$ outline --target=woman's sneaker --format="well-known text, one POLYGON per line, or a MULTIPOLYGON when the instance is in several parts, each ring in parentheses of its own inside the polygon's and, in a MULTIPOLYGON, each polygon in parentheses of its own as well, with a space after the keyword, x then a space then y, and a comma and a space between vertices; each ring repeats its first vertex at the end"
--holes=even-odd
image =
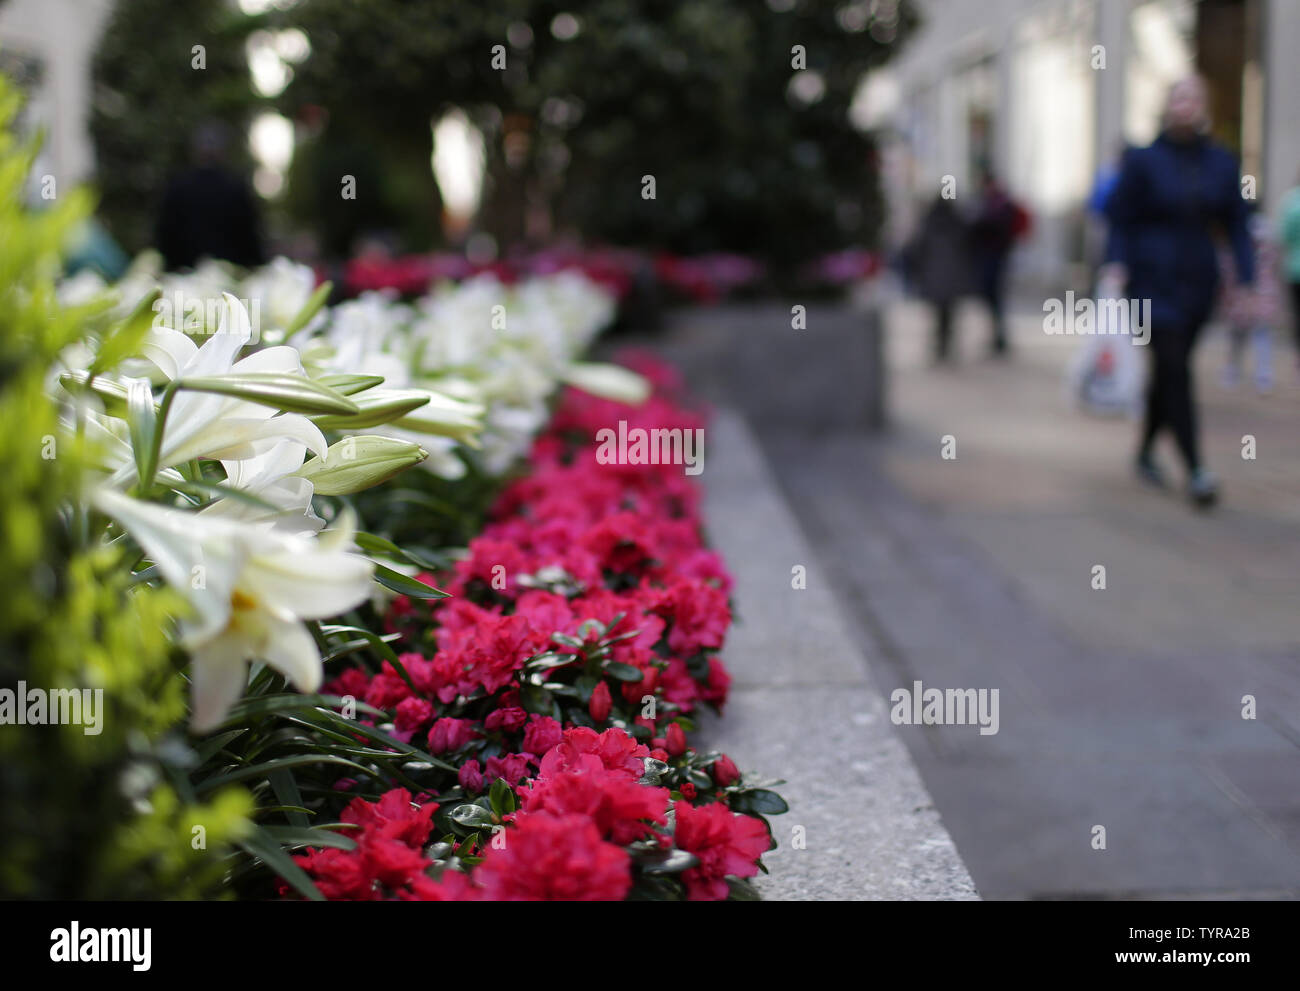
POLYGON ((1193 503, 1199 507, 1210 507, 1217 501, 1219 493, 1219 484, 1217 478, 1205 468, 1198 468, 1192 474, 1188 483, 1188 494, 1193 503))

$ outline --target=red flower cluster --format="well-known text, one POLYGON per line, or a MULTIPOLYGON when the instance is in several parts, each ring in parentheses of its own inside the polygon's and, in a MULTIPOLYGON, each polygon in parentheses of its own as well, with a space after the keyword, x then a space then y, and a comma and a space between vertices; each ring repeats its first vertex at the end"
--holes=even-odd
POLYGON ((670 398, 678 386, 672 369, 633 359, 657 388, 651 399, 635 409, 569 390, 530 456, 530 472, 500 493, 484 530, 451 572, 426 578, 453 596, 421 607, 399 598, 389 615, 390 626, 416 647, 372 674, 352 667, 324 688, 393 714, 386 731, 456 769, 430 771, 429 801, 415 805, 405 789, 390 790, 375 804, 356 798, 343 813, 357 847, 314 851, 296 858, 328 897, 424 899, 622 899, 636 888, 651 897, 726 898, 728 877, 751 877, 772 841, 763 819, 732 811, 758 811, 738 769, 725 755, 695 753, 687 743, 690 715, 701 703, 722 709, 730 679, 717 657, 730 623, 729 578, 719 557, 702 544, 697 491, 678 465, 602 465, 594 456, 596 432, 622 419, 639 426, 696 428, 701 421, 670 398), (442 839, 426 849, 432 831, 442 839))
POLYGON ((727 897, 726 876, 749 877, 757 873, 757 861, 771 844, 765 823, 755 818, 734 814, 721 802, 698 806, 681 799, 672 804, 676 825, 671 833, 664 828, 670 803, 670 789, 640 783, 648 750, 616 727, 599 734, 581 727, 565 731, 562 740, 542 756, 540 773, 518 792, 523 808, 494 826, 479 865, 468 875, 447 868, 434 880, 435 863, 422 849, 429 836, 436 803, 415 804, 405 788, 386 792, 376 804, 357 798, 343 811, 342 822, 356 826, 354 850, 316 849, 296 858, 327 898, 351 900, 621 900, 633 886, 633 857, 628 848, 640 842, 643 851, 676 847, 696 860, 682 875, 690 900, 719 900, 727 897))

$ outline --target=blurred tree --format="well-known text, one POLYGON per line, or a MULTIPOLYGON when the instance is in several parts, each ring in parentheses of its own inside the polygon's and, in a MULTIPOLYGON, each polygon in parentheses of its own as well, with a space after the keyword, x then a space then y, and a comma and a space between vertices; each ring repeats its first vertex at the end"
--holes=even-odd
MULTIPOLYGON (((95 56, 93 67, 94 90, 90 126, 95 147, 101 215, 114 237, 129 251, 137 251, 151 244, 159 202, 169 176, 189 163, 191 139, 197 126, 209 120, 222 121, 243 134, 258 99, 252 91, 245 47, 246 36, 259 23, 228 0, 132 0, 116 4, 95 56)), ((231 165, 245 171, 250 163, 244 141, 231 146, 231 165)))
POLYGON ((460 107, 485 135, 488 168, 480 223, 507 245, 538 229, 529 217, 548 210, 558 228, 592 239, 682 251, 738 250, 789 262, 844 245, 873 243, 881 212, 872 142, 849 123, 849 107, 864 72, 885 60, 917 20, 909 0, 851 0, 835 5, 799 0, 695 0, 687 5, 665 0, 497 0, 488 8, 450 0, 312 0, 270 17, 307 33, 312 51, 281 99, 290 116, 309 106, 326 108, 328 145, 381 150, 384 167, 408 178, 395 205, 417 239, 426 220, 432 230, 441 205, 428 164, 430 123, 451 107, 460 107), (655 199, 643 198, 643 176, 655 176, 655 199))

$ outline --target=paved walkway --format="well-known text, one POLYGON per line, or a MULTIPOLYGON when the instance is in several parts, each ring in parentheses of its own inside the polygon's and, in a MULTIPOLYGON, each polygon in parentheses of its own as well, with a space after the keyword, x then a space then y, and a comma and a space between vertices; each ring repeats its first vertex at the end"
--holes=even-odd
MULTIPOLYGON (((1177 497, 1144 491, 1128 474, 1134 424, 1084 417, 1065 402, 1062 372, 1075 341, 1041 334, 1041 313, 1025 312, 1013 323, 1015 358, 1003 364, 976 357, 980 327, 965 327, 965 360, 954 369, 928 368, 924 314, 905 303, 888 314, 891 430, 884 434, 766 429, 761 440, 883 697, 897 687, 998 688, 1001 729, 986 737, 970 726, 893 727, 909 749, 975 883, 985 897, 1272 897, 1300 895, 1300 543, 1300 393, 1291 364, 1279 361, 1281 386, 1267 399, 1221 390, 1216 373, 1223 342, 1209 339, 1200 353, 1207 458, 1225 482, 1225 504, 1211 515, 1196 514, 1177 497), (1255 434, 1259 458, 1242 461, 1241 436, 1255 434), (939 457, 944 434, 957 437, 957 459, 939 457), (1092 568, 1106 566, 1107 589, 1091 589, 1092 568), (1258 719, 1242 719, 1244 695, 1255 697, 1258 719), (1096 826, 1105 826, 1105 849, 1095 849, 1096 826)), ((683 313, 662 346, 686 365, 726 310, 683 313)), ((857 320, 849 311, 826 311, 817 320, 857 320)), ((773 305, 771 320, 788 319, 789 306, 773 305)))
POLYGON ((720 409, 709 426, 705 516, 711 541, 725 556, 736 582, 733 593, 738 621, 730 632, 724 657, 734 679, 725 718, 706 723, 702 742, 726 751, 743 769, 786 780, 779 788, 791 811, 769 819, 780 846, 764 859, 771 873, 757 882, 766 899, 972 899, 975 889, 905 747, 891 729, 886 706, 870 679, 861 651, 840 614, 826 577, 783 499, 757 442, 739 415, 720 409))

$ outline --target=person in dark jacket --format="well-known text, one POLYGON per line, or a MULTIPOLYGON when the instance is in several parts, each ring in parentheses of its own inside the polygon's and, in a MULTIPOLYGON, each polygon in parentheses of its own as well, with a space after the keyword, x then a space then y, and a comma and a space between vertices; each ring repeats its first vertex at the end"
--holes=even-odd
POLYGON ((935 360, 941 362, 950 358, 954 309, 959 298, 971 292, 973 285, 973 276, 969 226, 952 199, 937 196, 925 213, 915 237, 907 251, 909 266, 918 294, 933 305, 936 311, 935 360))
POLYGON ((979 201, 971 227, 973 248, 978 268, 979 293, 989 310, 992 323, 991 353, 996 356, 1005 355, 1008 346, 1004 304, 1007 264, 1016 236, 1017 206, 990 169, 982 170, 979 201))
POLYGON ((196 131, 193 142, 194 166, 172 179, 164 195, 157 226, 156 242, 169 270, 192 268, 204 257, 223 260, 247 267, 259 265, 264 259, 256 205, 251 191, 245 182, 229 170, 225 164, 228 135, 223 125, 214 122, 204 124, 196 131))
POLYGON ((1218 496, 1218 482, 1202 464, 1191 372, 1192 351, 1215 303, 1217 290, 1216 234, 1227 235, 1240 284, 1254 284, 1254 262, 1237 162, 1231 154, 1206 138, 1208 127, 1206 89, 1202 79, 1191 77, 1173 84, 1166 105, 1162 132, 1151 146, 1126 151, 1118 180, 1105 208, 1110 224, 1106 260, 1113 276, 1126 283, 1129 300, 1150 301, 1151 376, 1136 466, 1139 476, 1150 484, 1164 487, 1165 479, 1153 457, 1153 442, 1165 427, 1172 432, 1188 472, 1188 493, 1197 505, 1211 505, 1218 496))

